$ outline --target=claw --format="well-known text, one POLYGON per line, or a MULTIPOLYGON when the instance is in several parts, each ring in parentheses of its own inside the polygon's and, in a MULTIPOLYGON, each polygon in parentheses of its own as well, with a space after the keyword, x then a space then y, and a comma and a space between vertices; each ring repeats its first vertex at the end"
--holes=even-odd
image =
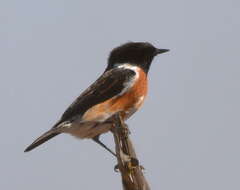
POLYGON ((119 172, 119 165, 117 165, 119 164, 115 165, 114 170, 115 172, 119 172))
POLYGON ((138 159, 132 157, 132 159, 131 157, 129 162, 127 162, 127 167, 130 169, 128 170, 132 170, 138 167, 139 165, 139 163, 138 159))
POLYGON ((135 167, 139 166, 139 163, 138 159, 132 157, 130 163, 131 161, 132 166, 135 167))

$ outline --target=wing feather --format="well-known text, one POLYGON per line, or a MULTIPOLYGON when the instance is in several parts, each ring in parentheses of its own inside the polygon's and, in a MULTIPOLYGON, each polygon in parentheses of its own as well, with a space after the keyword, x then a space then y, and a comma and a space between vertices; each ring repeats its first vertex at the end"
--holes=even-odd
POLYGON ((93 106, 98 104, 104 101, 120 94, 128 88, 127 83, 129 83, 129 81, 133 80, 136 75, 136 73, 134 70, 122 68, 116 68, 103 73, 103 74, 99 79, 88 88, 70 105, 64 113, 61 118, 61 122, 68 121, 66 120, 70 121, 75 118, 83 115, 87 110, 93 106))

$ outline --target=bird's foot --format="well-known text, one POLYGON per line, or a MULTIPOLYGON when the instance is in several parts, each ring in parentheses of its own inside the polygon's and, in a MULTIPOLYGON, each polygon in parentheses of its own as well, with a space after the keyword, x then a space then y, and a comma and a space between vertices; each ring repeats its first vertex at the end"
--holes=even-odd
POLYGON ((119 172, 119 165, 118 164, 114 166, 114 170, 115 172, 119 172))
POLYGON ((139 162, 138 159, 131 157, 129 162, 127 162, 127 166, 130 171, 138 167, 139 166, 139 162))
MULTIPOLYGON (((128 162, 127 160, 125 163, 125 167, 130 171, 132 171, 134 169, 138 167, 143 170, 144 168, 143 166, 139 165, 139 163, 138 159, 131 157, 128 162)), ((118 163, 116 166, 115 164, 114 170, 115 172, 119 172, 119 168, 120 170, 118 163)))

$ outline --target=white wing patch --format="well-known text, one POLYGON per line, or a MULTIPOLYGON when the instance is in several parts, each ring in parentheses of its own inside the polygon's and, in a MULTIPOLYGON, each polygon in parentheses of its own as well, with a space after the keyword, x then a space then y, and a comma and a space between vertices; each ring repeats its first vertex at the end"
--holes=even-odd
POLYGON ((136 74, 136 79, 138 79, 139 75, 138 70, 140 69, 136 66, 134 66, 130 64, 126 63, 127 64, 122 64, 118 66, 118 68, 122 68, 129 69, 135 72, 136 74))
POLYGON ((116 67, 121 68, 128 69, 134 71, 136 75, 135 76, 135 77, 128 81, 124 83, 124 88, 118 96, 124 94, 126 92, 127 92, 128 89, 131 88, 138 79, 139 77, 139 68, 136 66, 131 65, 126 63, 127 64, 122 64, 116 67))

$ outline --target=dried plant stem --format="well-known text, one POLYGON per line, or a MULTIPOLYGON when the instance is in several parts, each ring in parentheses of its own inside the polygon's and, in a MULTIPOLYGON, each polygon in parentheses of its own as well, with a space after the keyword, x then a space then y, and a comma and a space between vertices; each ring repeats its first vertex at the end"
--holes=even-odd
POLYGON ((122 120, 120 114, 119 114, 115 116, 115 126, 112 130, 114 138, 117 158, 118 163, 117 167, 121 173, 122 179, 123 189, 126 190, 150 190, 150 188, 144 176, 142 171, 142 167, 139 165, 137 157, 133 146, 128 133, 128 129, 126 125, 122 120))

